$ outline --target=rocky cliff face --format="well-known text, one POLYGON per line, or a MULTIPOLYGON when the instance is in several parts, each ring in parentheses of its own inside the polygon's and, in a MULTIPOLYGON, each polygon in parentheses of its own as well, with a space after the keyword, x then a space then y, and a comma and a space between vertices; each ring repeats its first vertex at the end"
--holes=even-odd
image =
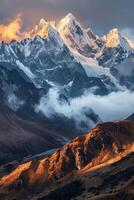
MULTIPOLYGON (((44 188, 50 187, 58 181, 67 179, 67 177, 71 175, 73 178, 77 174, 86 173, 83 171, 88 171, 100 166, 104 165, 108 165, 108 163, 114 163, 122 158, 129 153, 134 152, 134 123, 129 121, 125 121, 121 122, 111 122, 97 125, 96 127, 92 129, 92 132, 86 135, 81 136, 71 141, 62 148, 57 151, 50 156, 41 160, 32 160, 26 163, 19 166, 10 174, 0 179, 1 191, 2 192, 10 188, 12 193, 18 196, 22 194, 20 193, 24 190, 26 195, 33 187, 35 191, 40 190, 44 188)), ((9 191, 6 196, 10 195, 9 191)))
POLYGON ((96 54, 100 51, 103 46, 103 41, 96 36, 92 31, 91 29, 84 29, 74 16, 70 13, 66 16, 66 17, 61 20, 58 25, 58 31, 60 32, 61 36, 65 42, 69 49, 77 53, 79 53, 86 57, 89 57, 94 58, 96 54))

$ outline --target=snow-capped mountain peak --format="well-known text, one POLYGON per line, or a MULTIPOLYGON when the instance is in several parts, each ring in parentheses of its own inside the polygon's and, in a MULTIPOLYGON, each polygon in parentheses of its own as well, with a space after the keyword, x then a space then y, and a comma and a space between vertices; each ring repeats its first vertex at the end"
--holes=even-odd
POLYGON ((31 33, 30 31, 30 36, 32 37, 36 37, 34 36, 38 35, 44 38, 48 36, 48 34, 50 26, 56 27, 55 26, 55 22, 53 21, 46 21, 46 20, 42 18, 39 22, 38 25, 36 25, 34 29, 32 29, 31 33))
POLYGON ((117 28, 115 28, 111 30, 106 35, 104 38, 106 47, 109 48, 113 48, 119 46, 120 46, 128 52, 132 51, 132 46, 129 40, 121 34, 117 28))
POLYGON ((64 21, 64 24, 66 24, 73 21, 74 20, 76 20, 75 16, 71 13, 67 14, 63 19, 61 19, 62 24, 64 21))
POLYGON ((39 23, 41 25, 47 24, 47 21, 43 18, 42 18, 39 23))
POLYGON ((56 27, 56 23, 53 21, 46 21, 46 20, 42 18, 32 31, 30 32, 30 36, 33 38, 38 35, 43 38, 47 38, 51 35, 52 36, 53 34, 53 37, 58 36, 58 39, 63 46, 63 41, 70 50, 82 54, 87 57, 91 57, 91 53, 92 54, 97 51, 95 49, 98 47, 95 41, 96 40, 96 36, 93 33, 90 28, 86 29, 85 30, 77 20, 73 14, 70 13, 62 19, 60 21, 58 25, 56 27))
POLYGON ((106 36, 105 37, 106 47, 111 48, 113 48, 120 44, 121 38, 121 34, 120 34, 118 29, 117 28, 113 28, 115 29, 110 30, 106 36))
POLYGON ((97 39, 95 35, 93 34, 92 30, 88 28, 88 29, 83 28, 81 25, 74 16, 70 13, 67 16, 62 19, 61 20, 58 25, 58 27, 57 27, 59 32, 66 44, 69 48, 72 51, 83 55, 86 57, 94 57, 94 54, 98 51, 99 47, 99 46, 96 41, 97 39))
POLYGON ((102 53, 98 59, 100 65, 107 67, 112 67, 116 65, 118 65, 122 63, 127 59, 133 55, 134 54, 134 50, 132 46, 132 42, 131 42, 125 37, 121 34, 117 28, 114 28, 106 34, 103 38, 104 44, 104 48, 102 52, 102 53))
POLYGON ((75 27, 76 25, 80 27, 81 29, 81 25, 80 24, 76 19, 70 12, 69 14, 62 19, 60 21, 58 25, 58 29, 60 33, 61 31, 61 35, 63 32, 67 34, 69 31, 75 31, 75 27))

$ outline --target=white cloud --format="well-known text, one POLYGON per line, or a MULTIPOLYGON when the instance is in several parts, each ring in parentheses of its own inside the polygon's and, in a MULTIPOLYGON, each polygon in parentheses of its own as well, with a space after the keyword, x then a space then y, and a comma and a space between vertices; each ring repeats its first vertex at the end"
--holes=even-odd
POLYGON ((79 122, 83 120, 90 124, 91 127, 93 125, 89 120, 84 114, 86 109, 91 108, 95 111, 94 112, 98 114, 103 121, 120 120, 127 118, 127 117, 133 113, 134 113, 134 93, 128 91, 112 93, 107 96, 96 96, 90 93, 86 94, 81 97, 72 99, 69 103, 65 102, 60 103, 58 99, 58 91, 51 88, 47 96, 48 97, 42 97, 40 101, 40 104, 36 106, 36 112, 41 112, 46 116, 50 118, 54 116, 53 115, 57 114, 62 115, 68 118, 72 118, 73 119, 79 124, 79 122))
POLYGON ((122 92, 120 92, 112 93, 105 97, 96 96, 92 95, 90 97, 88 96, 87 98, 85 97, 84 96, 85 100, 83 98, 83 103, 87 101, 88 98, 89 104, 93 109, 96 113, 98 113, 101 117, 103 121, 118 120, 122 120, 126 118, 133 113, 134 113, 134 92, 126 91, 122 92))
POLYGON ((72 100, 69 102, 63 101, 59 101, 59 97, 58 90, 54 89, 50 89, 47 96, 40 99, 40 104, 35 107, 35 111, 37 112, 41 112, 46 116, 49 118, 53 118, 53 115, 54 117, 56 113, 59 116, 63 116, 69 119, 71 119, 75 121, 77 127, 80 129, 82 128, 81 125, 83 122, 88 126, 86 127, 90 127, 94 126, 94 122, 91 120, 89 121, 88 113, 89 114, 93 113, 93 112, 90 106, 84 103, 85 104, 81 104, 81 100, 82 102, 83 98, 76 98, 72 100))
POLYGON ((7 99, 8 106, 13 110, 16 111, 22 106, 23 106, 25 102, 17 97, 15 94, 10 94, 7 99))

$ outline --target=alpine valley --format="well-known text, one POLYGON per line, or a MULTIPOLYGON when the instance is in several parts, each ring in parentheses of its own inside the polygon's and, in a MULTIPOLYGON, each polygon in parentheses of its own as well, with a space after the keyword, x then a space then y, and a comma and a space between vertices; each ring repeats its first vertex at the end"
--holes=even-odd
MULTIPOLYGON (((29 31, 28 36, 19 41, 13 40, 9 42, 0 41, 0 200, 89 200, 134 200, 134 106, 129 108, 130 112, 125 112, 128 108, 124 105, 124 115, 122 117, 112 116, 112 122, 108 122, 106 114, 111 108, 106 99, 121 94, 126 94, 126 103, 129 93, 134 103, 134 42, 124 36, 116 27, 103 36, 98 36, 89 28, 82 26, 74 15, 70 13, 58 22, 41 19, 38 24, 29 31), (106 106, 104 110, 97 109, 97 104, 103 101, 106 106), (91 99, 97 102, 95 106, 92 106, 91 99)), ((117 112, 119 113, 118 107, 121 101, 117 102, 117 112)))

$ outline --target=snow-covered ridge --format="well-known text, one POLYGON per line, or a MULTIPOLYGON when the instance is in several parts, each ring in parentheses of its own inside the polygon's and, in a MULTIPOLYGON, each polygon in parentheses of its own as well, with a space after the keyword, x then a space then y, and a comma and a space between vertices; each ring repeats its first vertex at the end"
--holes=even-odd
POLYGON ((95 41, 97 39, 90 28, 86 29, 84 29, 74 16, 70 13, 62 19, 60 21, 56 26, 56 23, 53 21, 46 21, 45 19, 41 19, 38 25, 36 25, 34 29, 30 32, 30 36, 34 38, 37 34, 38 35, 44 38, 48 37, 49 31, 50 29, 54 29, 58 31, 59 33, 64 42, 71 51, 80 52, 82 52, 88 55, 88 51, 93 48, 94 50, 98 48, 98 46, 95 41))
MULTIPOLYGON (((134 42, 130 40, 126 37, 121 34, 117 28, 112 29, 111 31, 102 37, 95 35, 90 27, 86 28, 84 28, 73 14, 69 13, 68 15, 63 18, 56 24, 55 21, 46 21, 45 19, 41 19, 38 24, 35 27, 30 33, 31 37, 35 38, 37 34, 38 35, 43 38, 50 38, 49 36, 49 35, 53 35, 50 39, 54 38, 53 39, 57 37, 60 46, 66 45, 72 55, 82 64, 84 58, 84 63, 86 59, 86 65, 91 66, 97 66, 99 65, 105 67, 110 67, 119 63, 130 57, 134 52, 134 42), (116 52, 116 48, 119 48, 120 50, 116 52), (108 49, 115 49, 114 51, 110 50, 108 49), (106 55, 111 55, 111 57, 107 58, 109 57, 106 55)), ((28 52, 28 48, 26 48, 26 55, 28 52)))
POLYGON ((113 48, 120 44, 126 46, 127 44, 130 48, 134 48, 133 41, 129 40, 127 37, 121 35, 121 34, 117 28, 114 28, 107 33, 103 38, 103 39, 100 37, 95 35, 90 27, 86 28, 86 29, 82 27, 82 26, 77 19, 72 13, 69 13, 56 24, 56 22, 54 21, 46 21, 46 20, 42 18, 39 22, 39 24, 35 26, 35 27, 30 33, 31 37, 34 37, 35 35, 39 35, 42 37, 47 37, 49 28, 52 27, 56 29, 60 34, 60 35, 70 50, 75 51, 80 51, 89 50, 89 46, 90 47, 94 50, 99 51, 102 47, 103 46, 99 44, 102 42, 103 43, 104 42, 106 47, 109 48, 113 48))
POLYGON ((109 33, 105 35, 103 39, 104 39, 105 43, 105 46, 108 48, 113 48, 118 46, 119 45, 125 50, 129 53, 133 47, 132 44, 132 42, 130 40, 123 36, 121 34, 117 28, 115 28, 110 31, 109 32, 109 33))
MULTIPOLYGON (((42 18, 36 26, 29 32, 29 36, 32 38, 36 37, 37 35, 43 38, 48 38, 50 34, 57 35, 59 42, 59 43, 63 45, 63 43, 69 48, 72 53, 74 53, 82 55, 85 57, 94 59, 94 61, 99 58, 103 54, 103 50, 106 48, 114 48, 120 45, 123 49, 129 53, 134 52, 134 42, 130 40, 126 37, 121 35, 121 34, 117 28, 112 29, 111 31, 102 37, 95 35, 90 27, 86 28, 82 27, 82 26, 77 19, 73 14, 69 13, 68 15, 63 18, 57 23, 57 25, 55 21, 48 21, 42 18)), ((25 52, 28 57, 29 55, 29 50, 27 45, 25 52)))
MULTIPOLYGON (((31 38, 27 38, 19 42, 13 41, 8 44, 4 43, 0 43, 0 62, 4 62, 14 64, 26 74, 38 86, 43 84, 43 80, 46 80, 47 83, 51 82, 50 86, 56 84, 57 79, 61 80, 60 85, 64 78, 62 78, 59 74, 64 72, 66 69, 71 70, 76 72, 80 70, 76 66, 82 67, 88 77, 99 77, 104 76, 108 77, 117 88, 121 88, 118 82, 115 78, 110 72, 109 67, 116 65, 120 63, 131 55, 134 50, 132 48, 132 42, 121 35, 118 29, 112 29, 107 35, 102 38, 94 34, 90 28, 83 28, 81 24, 77 20, 75 16, 70 13, 65 17, 57 24, 53 21, 47 21, 42 18, 37 26, 30 32, 31 38), (56 80, 56 76, 58 77, 56 80)), ((67 84, 72 81, 69 76, 67 84)), ((66 75, 64 73, 63 77, 66 75)))
MULTIPOLYGON (((86 94, 89 95, 105 96, 111 93, 128 89, 132 90, 134 84, 133 79, 129 76, 128 78, 119 68, 119 64, 128 59, 132 52, 132 49, 127 39, 121 35, 117 29, 113 30, 103 38, 97 37, 90 28, 87 29, 82 27, 82 26, 72 14, 69 14, 56 25, 54 22, 48 22, 42 18, 39 23, 31 32, 31 38, 27 38, 19 42, 13 41, 9 44, 2 42, 0 44, 0 82, 2 86, 3 92, 5 95, 6 88, 11 87, 13 94, 20 98, 20 88, 24 89, 24 94, 21 99, 25 102, 25 107, 30 102, 32 111, 38 104, 39 100, 48 96, 50 89, 52 92, 50 95, 52 97, 53 91, 57 91, 56 95, 52 100, 56 99, 59 104, 58 109, 60 108, 63 102, 68 107, 72 99, 76 99, 86 94), (123 76, 124 83, 120 82, 122 79, 122 73, 124 77, 123 76), (112 67, 117 66, 117 69, 112 67), (12 77, 12 71, 14 75, 12 77)), ((82 107, 82 113, 86 111, 86 113, 95 115, 95 113, 82 107)), ((50 103, 52 107, 51 101, 47 99, 46 103, 50 103)), ((133 67, 128 75, 132 74, 133 67)), ((99 117, 95 117, 95 122, 99 117)), ((41 107, 45 105, 41 103, 41 107)), ((90 120, 92 122, 92 115, 90 120)), ((55 112, 55 105, 54 110, 55 112)))
POLYGON ((94 34, 90 28, 86 29, 81 26, 81 25, 77 20, 72 14, 68 14, 65 18, 61 19, 57 27, 58 31, 59 31, 61 36, 68 47, 71 51, 76 52, 82 54, 87 57, 93 57, 94 53, 96 53, 100 50, 99 46, 96 41, 97 41, 97 37, 94 34))
POLYGON ((115 47, 120 44, 121 36, 117 28, 114 29, 113 28, 110 32, 109 30, 109 33, 104 36, 105 41, 106 45, 106 47, 111 48, 115 47))
POLYGON ((36 28, 33 28, 30 32, 30 36, 32 37, 36 37, 34 36, 38 35, 44 38, 44 37, 48 37, 49 29, 53 27, 53 28, 57 28, 55 26, 55 22, 53 21, 46 21, 46 20, 42 18, 39 22, 39 24, 34 27, 36 28))

